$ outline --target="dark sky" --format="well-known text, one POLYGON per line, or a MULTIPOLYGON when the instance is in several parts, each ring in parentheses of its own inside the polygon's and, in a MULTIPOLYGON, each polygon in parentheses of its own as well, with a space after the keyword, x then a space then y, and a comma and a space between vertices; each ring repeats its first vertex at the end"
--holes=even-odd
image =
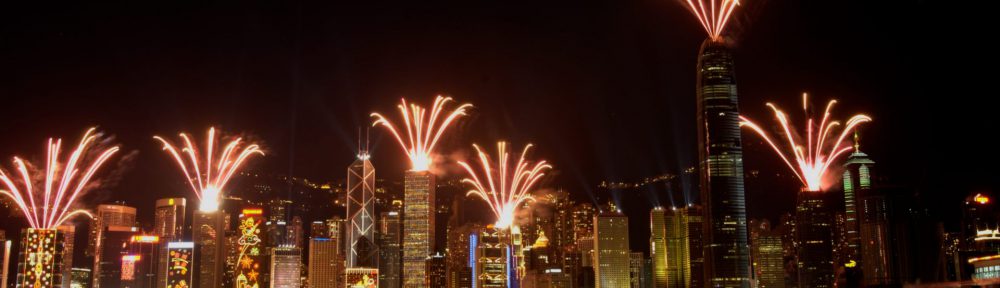
MULTIPOLYGON (((320 179, 340 179, 353 156, 356 128, 370 124, 370 111, 392 112, 400 97, 427 104, 439 92, 477 106, 444 146, 445 151, 467 150, 471 141, 491 146, 496 139, 537 143, 537 154, 559 167, 551 185, 565 187, 583 200, 601 179, 633 180, 666 172, 675 172, 695 164, 695 58, 705 32, 676 0, 518 1, 464 1, 241 1, 237 4, 208 1, 78 1, 59 5, 43 3, 0 9, 0 157, 40 154, 46 136, 74 139, 90 124, 114 136, 125 150, 138 151, 119 186, 103 199, 151 202, 153 197, 179 195, 175 171, 150 136, 188 131, 200 134, 211 125, 260 139, 270 152, 257 169, 320 179)), ((980 88, 968 85, 988 76, 960 71, 970 61, 994 61, 994 45, 971 45, 979 39, 962 34, 966 25, 941 20, 945 4, 926 1, 744 1, 729 31, 738 44, 736 51, 741 113, 765 122, 773 121, 763 103, 773 101, 796 114, 801 92, 810 91, 818 105, 833 97, 842 101, 835 113, 842 118, 863 111, 876 119, 863 129, 863 146, 893 183, 914 187, 939 204, 942 217, 957 212, 959 198, 973 191, 993 191, 1000 187, 993 164, 999 160, 992 147, 996 141, 986 136, 966 136, 964 129, 990 123, 991 105, 967 105, 997 94, 990 81, 980 88), (971 50, 982 55, 960 57, 971 50)), ((795 183, 776 183, 751 195, 751 217, 773 217, 792 208, 795 183)), ((384 178, 402 178, 403 161, 397 147, 375 129, 375 164, 384 178)), ((785 173, 785 167, 754 136, 746 135, 746 169, 785 173)))

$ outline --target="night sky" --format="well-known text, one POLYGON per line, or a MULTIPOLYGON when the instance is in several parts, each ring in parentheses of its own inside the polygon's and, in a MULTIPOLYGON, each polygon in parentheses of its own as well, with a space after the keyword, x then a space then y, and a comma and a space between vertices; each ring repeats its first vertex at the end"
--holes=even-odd
MULTIPOLYGON (((269 153, 250 169, 330 181, 342 179, 355 151, 357 129, 371 124, 370 112, 379 111, 393 116, 400 97, 427 104, 440 93, 477 106, 441 147, 449 155, 467 153, 473 141, 491 148, 497 139, 537 144, 536 156, 550 160, 557 168, 547 186, 568 189, 578 200, 590 200, 600 180, 630 181, 696 166, 695 85, 696 53, 706 34, 681 3, 675 0, 533 1, 242 1, 238 4, 207 1, 81 1, 59 5, 18 3, 0 10, 0 155, 6 168, 13 154, 39 160, 46 137, 59 136, 74 142, 88 125, 97 125, 135 156, 124 165, 114 166, 123 178, 111 189, 95 192, 85 203, 124 200, 150 209, 154 198, 189 195, 174 166, 150 136, 188 131, 201 137, 210 125, 261 141, 269 153)), ((842 119, 854 113, 869 113, 876 120, 862 129, 862 149, 873 157, 890 183, 911 187, 936 204, 933 212, 944 220, 955 221, 960 199, 972 192, 995 192, 1000 186, 993 164, 999 161, 992 137, 964 132, 971 127, 993 131, 991 101, 976 102, 997 94, 986 76, 958 69, 972 61, 995 61, 994 45, 981 45, 939 18, 941 3, 922 1, 744 1, 728 31, 735 43, 741 113, 764 123, 774 123, 764 103, 772 101, 797 116, 801 92, 810 92, 816 105, 834 97, 841 101, 834 114, 842 119), (978 58, 961 56, 972 51, 978 58)), ((750 217, 774 217, 792 210, 797 183, 786 180, 757 186, 750 194, 750 217)), ((381 178, 401 179, 405 161, 398 147, 378 130, 372 130, 374 161, 381 178)), ((787 169, 756 136, 744 133, 746 169, 787 176, 787 169)), ((649 198, 663 201, 664 196, 627 196, 626 214, 646 218, 649 198)), ((596 195, 603 203, 610 195, 596 195)))

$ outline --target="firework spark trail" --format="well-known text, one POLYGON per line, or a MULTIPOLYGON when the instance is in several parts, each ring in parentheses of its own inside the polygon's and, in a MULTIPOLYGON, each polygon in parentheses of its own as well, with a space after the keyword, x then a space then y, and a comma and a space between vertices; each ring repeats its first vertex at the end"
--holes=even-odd
POLYGON ((692 12, 709 35, 711 39, 718 40, 721 34, 728 22, 736 6, 740 5, 740 0, 708 0, 708 8, 704 0, 684 0, 692 12))
POLYGON ((406 139, 401 135, 392 123, 379 113, 372 113, 371 117, 376 118, 372 126, 382 125, 391 132, 411 161, 412 171, 425 171, 429 169, 431 164, 431 155, 438 141, 444 132, 454 120, 461 116, 465 116, 467 109, 473 106, 469 104, 463 104, 449 112, 445 112, 445 105, 453 99, 449 97, 437 96, 428 115, 426 108, 413 104, 407 104, 406 99, 401 99, 401 104, 396 105, 403 117, 406 133, 406 139), (448 114, 443 121, 437 122, 444 113, 448 114))
POLYGON ((101 151, 95 159, 85 159, 85 155, 100 136, 95 132, 96 128, 91 128, 86 131, 79 144, 64 163, 60 162, 62 139, 48 139, 46 163, 44 171, 31 171, 30 165, 20 158, 15 156, 13 160, 16 172, 20 176, 21 186, 16 183, 17 174, 13 180, 4 169, 0 168, 0 180, 6 189, 0 189, 0 194, 10 197, 21 210, 32 228, 41 229, 54 229, 70 218, 79 214, 87 215, 93 217, 88 211, 80 209, 70 210, 79 196, 88 189, 92 188, 90 181, 101 166, 112 156, 119 151, 119 147, 115 146, 101 151), (37 186, 33 184, 32 172, 44 173, 42 191, 36 191, 37 186), (40 192, 41 196, 36 199, 35 194, 40 192), (80 175, 80 167, 86 167, 80 175))
POLYGON ((507 151, 507 142, 498 142, 498 153, 497 158, 499 162, 495 169, 489 156, 480 149, 478 145, 473 145, 478 154, 484 177, 480 178, 471 166, 462 160, 458 162, 467 172, 471 178, 465 178, 461 182, 470 184, 474 187, 466 194, 478 196, 486 202, 497 217, 496 228, 506 228, 513 223, 516 208, 522 203, 532 198, 530 194, 532 187, 545 175, 545 171, 553 167, 542 160, 535 162, 533 166, 526 161, 525 157, 533 145, 529 144, 525 146, 516 164, 511 168, 510 163, 510 155, 507 151))
MULTIPOLYGON (((823 181, 832 163, 850 149, 850 145, 843 145, 843 139, 861 124, 872 120, 869 116, 862 114, 853 115, 844 125, 839 135, 831 139, 834 128, 842 124, 838 121, 829 121, 830 111, 837 101, 832 99, 826 107, 818 128, 814 130, 814 120, 810 117, 806 122, 806 141, 805 145, 796 141, 789 124, 788 118, 785 113, 770 103, 765 104, 772 109, 786 137, 787 147, 794 158, 794 165, 787 153, 761 127, 742 115, 740 125, 749 127, 762 137, 774 150, 778 155, 792 170, 808 191, 819 191, 826 185, 823 181)), ((808 95, 803 93, 803 109, 808 114, 808 95)))
POLYGON ((189 135, 182 133, 178 134, 185 145, 179 150, 170 142, 159 136, 154 136, 154 139, 158 140, 164 145, 163 150, 167 151, 178 164, 192 190, 200 201, 199 210, 209 212, 218 209, 220 198, 225 185, 249 157, 258 154, 263 157, 264 153, 258 144, 250 144, 245 147, 239 147, 244 142, 241 137, 228 142, 217 159, 214 151, 216 144, 216 133, 214 127, 209 129, 205 155, 200 155, 189 135), (201 165, 204 161, 204 174, 201 165))

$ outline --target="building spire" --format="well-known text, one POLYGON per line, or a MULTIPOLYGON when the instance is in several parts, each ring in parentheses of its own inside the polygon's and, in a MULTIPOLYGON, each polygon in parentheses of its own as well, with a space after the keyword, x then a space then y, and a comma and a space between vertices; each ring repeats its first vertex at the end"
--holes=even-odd
POLYGON ((854 143, 855 153, 861 152, 860 151, 860 138, 859 134, 857 130, 855 130, 854 133, 853 137, 854 143))

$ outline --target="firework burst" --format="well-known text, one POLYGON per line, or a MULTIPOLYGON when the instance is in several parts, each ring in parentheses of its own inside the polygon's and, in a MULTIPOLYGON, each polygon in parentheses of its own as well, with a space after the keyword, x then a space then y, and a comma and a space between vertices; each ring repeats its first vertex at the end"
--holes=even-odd
POLYGON ((48 139, 46 163, 43 171, 35 171, 31 165, 17 156, 14 157, 14 169, 17 175, 7 173, 4 169, 0 169, 0 180, 6 189, 0 189, 0 193, 11 198, 24 214, 32 228, 41 229, 54 229, 70 218, 80 214, 92 216, 88 211, 80 209, 70 210, 80 195, 92 187, 91 180, 102 165, 120 149, 116 146, 100 151, 96 157, 88 157, 88 153, 100 137, 95 128, 89 128, 76 147, 66 160, 60 160, 62 139, 48 139), (43 177, 32 177, 40 173, 44 173, 43 177), (37 178, 41 178, 42 183, 35 183, 37 178), (9 175, 14 175, 14 180, 9 175))
MULTIPOLYGON (((861 114, 854 115, 843 125, 843 129, 838 134, 833 131, 837 126, 841 126, 841 122, 829 120, 830 112, 837 101, 832 99, 827 105, 818 127, 815 127, 815 120, 810 117, 806 123, 805 143, 801 139, 795 140, 787 115, 771 103, 765 104, 773 110, 787 141, 787 147, 781 147, 759 126, 747 118, 740 115, 740 126, 749 127, 763 138, 792 170, 808 191, 819 191, 825 186, 824 179, 832 163, 845 153, 851 149, 851 145, 844 145, 843 140, 861 124, 873 120, 868 116, 861 114), (794 159, 793 163, 787 154, 791 154, 794 159), (785 152, 783 148, 790 150, 785 152)), ((804 93, 802 98, 804 111, 808 114, 808 95, 804 93)))
POLYGON ((467 109, 473 106, 469 104, 462 104, 449 112, 445 112, 445 107, 448 102, 452 102, 452 98, 448 97, 437 96, 429 113, 425 108, 414 104, 408 104, 405 99, 401 99, 401 104, 397 105, 404 121, 406 135, 405 139, 399 132, 392 123, 379 113, 373 113, 370 115, 376 119, 372 126, 382 125, 391 132, 411 161, 413 171, 427 171, 432 163, 431 155, 438 141, 444 132, 455 119, 466 114, 467 109))
POLYGON ((736 7, 740 5, 740 0, 684 0, 690 10, 697 18, 712 40, 718 40, 722 33, 736 7))
POLYGON ((466 178, 461 181, 472 185, 473 189, 468 192, 466 196, 475 195, 486 202, 498 219, 495 226, 499 228, 505 228, 512 225, 517 207, 522 203, 531 199, 530 193, 532 188, 545 174, 546 170, 553 168, 543 160, 530 164, 525 158, 532 145, 526 145, 519 157, 517 163, 512 165, 506 142, 498 142, 498 151, 497 158, 498 162, 495 167, 489 156, 480 149, 478 145, 473 145, 478 154, 484 177, 480 178, 474 169, 467 163, 463 161, 458 162, 467 172, 471 178, 466 178))
POLYGON ((207 152, 203 155, 198 152, 191 137, 184 133, 179 134, 184 144, 183 148, 178 149, 168 141, 161 137, 154 135, 154 139, 158 140, 164 145, 163 150, 167 151, 176 161, 194 193, 200 201, 199 210, 209 212, 217 210, 224 187, 235 173, 249 157, 258 154, 262 156, 265 154, 257 144, 251 144, 241 147, 243 143, 242 138, 236 138, 225 145, 221 153, 215 155, 216 144, 222 144, 216 138, 216 132, 214 127, 209 129, 205 148, 207 152))

